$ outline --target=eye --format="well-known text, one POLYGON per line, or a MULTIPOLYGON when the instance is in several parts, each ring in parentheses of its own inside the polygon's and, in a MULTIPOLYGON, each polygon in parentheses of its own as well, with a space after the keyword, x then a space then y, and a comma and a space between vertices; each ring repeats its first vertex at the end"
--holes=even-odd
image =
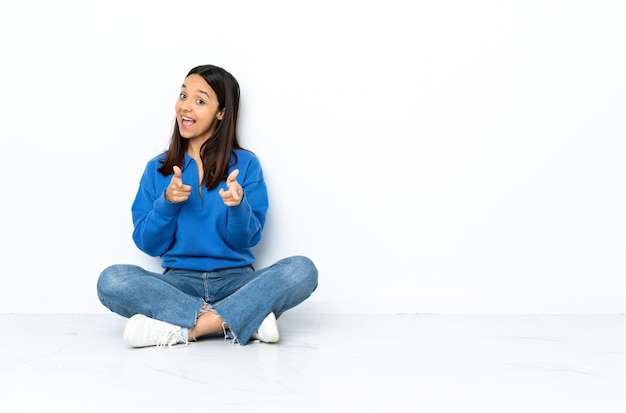
POLYGON ((183 93, 180 93, 179 96, 180 99, 185 99, 186 97, 187 96, 183 93))
POLYGON ((196 102, 198 105, 203 105, 205 102, 203 100, 199 99, 197 99, 196 102))

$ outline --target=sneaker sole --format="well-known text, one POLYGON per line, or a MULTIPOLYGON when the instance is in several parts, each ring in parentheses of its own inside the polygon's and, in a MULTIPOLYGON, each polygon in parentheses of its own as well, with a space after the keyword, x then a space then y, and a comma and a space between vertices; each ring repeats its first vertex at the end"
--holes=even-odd
POLYGON ((274 313, 270 313, 264 320, 259 328, 258 335, 260 340, 266 343, 275 343, 279 341, 279 332, 276 318, 274 313))
POLYGON ((139 321, 145 318, 146 318, 146 316, 142 314, 136 314, 129 318, 129 319, 126 324, 123 335, 123 338, 126 343, 127 344, 132 347, 140 347, 142 346, 138 346, 130 341, 129 333, 139 321))

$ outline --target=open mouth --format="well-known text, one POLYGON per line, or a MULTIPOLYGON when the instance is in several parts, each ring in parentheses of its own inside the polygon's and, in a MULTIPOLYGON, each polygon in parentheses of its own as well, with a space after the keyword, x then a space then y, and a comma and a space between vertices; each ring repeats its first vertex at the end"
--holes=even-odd
POLYGON ((195 120, 192 119, 184 116, 181 116, 181 127, 186 129, 190 128, 195 124, 195 120))

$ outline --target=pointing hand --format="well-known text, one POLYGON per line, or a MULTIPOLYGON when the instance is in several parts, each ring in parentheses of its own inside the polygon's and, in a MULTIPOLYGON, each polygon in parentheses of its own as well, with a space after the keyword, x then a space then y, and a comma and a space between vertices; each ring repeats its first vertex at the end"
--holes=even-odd
POLYGON ((243 189, 236 179, 239 173, 238 168, 229 175, 226 181, 227 191, 222 188, 219 190, 219 194, 221 197, 225 205, 230 206, 235 206, 239 205, 244 195, 243 189))
POLYGON ((174 203, 178 203, 186 201, 189 197, 192 189, 190 185, 183 184, 182 179, 182 174, 181 169, 177 166, 173 167, 174 172, 173 176, 165 192, 165 198, 170 202, 174 203))

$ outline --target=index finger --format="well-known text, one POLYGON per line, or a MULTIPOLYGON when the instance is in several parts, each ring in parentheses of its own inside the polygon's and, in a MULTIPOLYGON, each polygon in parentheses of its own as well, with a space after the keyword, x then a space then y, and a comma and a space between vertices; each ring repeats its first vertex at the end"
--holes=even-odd
POLYGON ((236 169, 231 172, 227 179, 227 183, 230 183, 235 181, 239 173, 239 171, 240 170, 236 169))

